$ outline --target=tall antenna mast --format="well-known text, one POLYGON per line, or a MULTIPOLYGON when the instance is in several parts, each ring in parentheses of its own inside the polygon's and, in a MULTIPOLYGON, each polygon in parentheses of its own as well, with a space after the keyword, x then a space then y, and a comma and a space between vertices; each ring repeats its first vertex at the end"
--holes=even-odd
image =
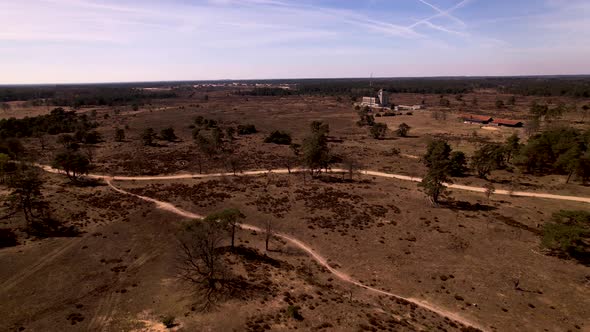
POLYGON ((370 76, 370 87, 372 88, 373 87, 372 82, 373 77, 373 73, 371 73, 370 76))

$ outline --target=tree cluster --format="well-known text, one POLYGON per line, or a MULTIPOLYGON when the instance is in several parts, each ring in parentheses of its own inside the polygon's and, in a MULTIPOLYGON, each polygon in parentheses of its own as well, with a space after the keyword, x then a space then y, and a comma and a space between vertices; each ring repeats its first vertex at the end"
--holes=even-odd
POLYGON ((578 260, 587 265, 590 264, 590 213, 586 211, 566 211, 562 210, 553 214, 551 221, 545 224, 543 228, 542 239, 541 245, 553 254, 567 258, 573 258, 578 260))
POLYGON ((564 127, 545 131, 530 138, 526 144, 520 148, 520 152, 514 161, 514 163, 520 166, 527 172, 539 174, 568 174, 568 180, 574 175, 578 176, 584 183, 590 180, 590 131, 582 132, 573 128, 564 127))
POLYGON ((33 117, 26 117, 22 119, 9 118, 0 120, 0 137, 4 138, 9 137, 30 137, 37 133, 44 133, 52 135, 64 133, 87 132, 92 128, 96 128, 98 124, 90 121, 87 115, 83 114, 80 115, 73 111, 66 111, 62 108, 55 108, 50 114, 33 117))

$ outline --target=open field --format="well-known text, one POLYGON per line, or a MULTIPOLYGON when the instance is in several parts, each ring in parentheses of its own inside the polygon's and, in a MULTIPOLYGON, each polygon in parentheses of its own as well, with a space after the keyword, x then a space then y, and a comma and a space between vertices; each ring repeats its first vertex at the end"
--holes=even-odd
MULTIPOLYGON (((486 143, 502 143, 515 132, 525 143, 528 138, 523 128, 489 127, 463 123, 458 116, 468 113, 528 121, 530 102, 565 103, 579 108, 590 100, 561 97, 516 96, 516 105, 497 110, 494 102, 511 96, 486 90, 462 94, 465 105, 450 94, 451 107, 439 107, 439 94, 393 94, 390 99, 397 104, 411 105, 424 103, 428 108, 395 116, 374 118, 390 128, 384 139, 371 138, 368 128, 357 126, 358 115, 349 97, 310 95, 266 96, 237 95, 223 89, 197 89, 174 98, 151 101, 151 105, 85 107, 78 111, 96 121, 103 142, 82 145, 80 151, 91 154, 93 173, 108 176, 152 176, 226 172, 225 176, 197 179, 155 179, 148 181, 111 181, 119 189, 159 201, 158 205, 115 190, 102 181, 83 186, 70 183, 64 175, 42 172, 43 195, 54 218, 78 229, 80 234, 59 234, 43 239, 27 234, 22 212, 0 220, 0 227, 14 229, 20 245, 0 249, 0 296, 1 330, 16 331, 197 331, 325 330, 330 331, 469 331, 467 325, 489 331, 590 331, 590 268, 580 261, 552 256, 540 246, 544 227, 559 210, 589 211, 589 203, 551 199, 490 194, 451 189, 438 206, 433 206, 417 183, 368 175, 327 172, 314 179, 301 173, 285 174, 267 173, 271 169, 295 168, 290 146, 262 142, 274 129, 290 133, 295 143, 303 143, 312 121, 322 121, 330 126, 328 143, 334 155, 354 158, 362 169, 418 177, 428 173, 423 158, 431 139, 441 138, 470 157, 486 143), (330 267, 364 285, 415 301, 420 305, 356 286, 319 264, 308 252, 279 236, 273 237, 266 252, 264 231, 238 230, 233 253, 226 238, 220 247, 222 260, 239 283, 228 296, 204 312, 194 285, 178 279, 179 237, 189 219, 159 208, 164 202, 201 217, 229 208, 239 209, 246 217, 239 222, 264 229, 270 221, 273 231, 293 237, 326 259, 330 267), (234 173, 225 154, 204 155, 193 140, 194 119, 199 116, 218 121, 220 127, 254 124, 259 132, 225 140, 238 160, 234 173), (149 147, 141 138, 147 127, 158 133, 171 126, 178 137, 174 142, 158 139, 149 147), (393 132, 402 122, 412 127, 408 137, 397 137, 393 132), (175 325, 167 330, 162 323, 164 316, 174 316, 175 325), (119 142, 114 139, 116 129, 125 129, 125 138, 119 142), (259 175, 239 174, 248 170, 261 170, 259 175)), ((519 167, 508 167, 482 179, 472 171, 452 179, 455 184, 481 187, 493 182, 495 190, 520 191, 590 198, 590 189, 575 178, 566 184, 567 174, 539 175, 522 171, 519 167)), ((38 164, 49 165, 63 148, 56 135, 45 135, 43 149, 37 136, 20 139, 38 164)), ((576 112, 567 112, 560 117, 542 123, 542 130, 564 125, 586 130, 590 127, 576 112)), ((45 107, 15 107, 3 115, 20 117, 48 114, 45 107)), ((7 196, 9 189, 2 184, 2 195, 7 196)), ((344 167, 338 161, 332 168, 344 167)))

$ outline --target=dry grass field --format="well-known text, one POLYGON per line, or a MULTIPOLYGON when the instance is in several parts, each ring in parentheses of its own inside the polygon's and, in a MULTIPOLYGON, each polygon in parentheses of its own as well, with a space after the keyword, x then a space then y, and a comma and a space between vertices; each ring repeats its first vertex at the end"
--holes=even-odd
MULTIPOLYGON (((132 193, 170 203, 182 209, 204 216, 227 208, 238 208, 245 216, 243 222, 263 229, 269 221, 273 230, 296 238, 327 259, 331 266, 364 284, 440 309, 436 311, 347 283, 313 260, 305 251, 278 237, 271 238, 269 251, 264 250, 265 233, 238 230, 236 252, 229 252, 229 241, 223 242, 223 261, 242 284, 229 296, 205 312, 200 309, 200 300, 192 285, 178 279, 179 234, 187 220, 136 197, 115 192, 103 182, 84 187, 72 185, 63 175, 44 173, 43 194, 55 218, 82 231, 76 236, 62 235, 39 240, 20 231, 25 219, 19 214, 0 220, 2 228, 16 229, 20 245, 0 249, 0 331, 289 331, 470 331, 468 327, 449 317, 458 317, 486 331, 590 331, 590 268, 576 261, 547 255, 540 246, 542 226, 559 210, 590 210, 588 203, 497 195, 451 190, 439 206, 433 206, 415 182, 369 176, 328 173, 314 180, 299 173, 249 176, 238 174, 215 178, 141 181, 113 181, 114 185, 132 193), (175 318, 169 329, 162 322, 167 315, 175 318)), ((95 119, 104 141, 84 150, 92 155, 93 174, 132 176, 231 172, 224 157, 199 154, 190 128, 197 116, 217 120, 222 127, 255 124, 257 134, 240 136, 230 143, 239 159, 239 170, 285 169, 293 153, 288 146, 262 142, 274 129, 291 133, 294 143, 301 143, 314 120, 330 124, 330 147, 335 154, 355 159, 364 169, 421 177, 427 172, 421 159, 431 139, 444 137, 454 149, 470 155, 485 142, 502 142, 515 133, 526 143, 525 129, 464 124, 458 117, 465 112, 528 121, 528 108, 533 100, 582 106, 590 100, 517 96, 515 105, 498 110, 495 101, 511 97, 484 90, 462 96, 464 103, 448 95, 452 107, 438 107, 439 95, 397 94, 390 96, 396 104, 411 105, 424 103, 428 108, 396 116, 375 118, 390 128, 384 139, 372 139, 367 128, 357 126, 358 116, 350 99, 318 96, 255 97, 234 95, 223 90, 208 92, 208 101, 203 101, 203 92, 168 100, 157 100, 134 111, 129 107, 98 107, 79 110, 95 119), (171 126, 179 138, 173 142, 157 140, 155 146, 144 146, 141 136, 147 127, 157 131, 171 126), (393 132, 402 122, 412 127, 408 137, 397 137, 393 132), (116 128, 125 128, 125 138, 121 143, 114 140, 116 128), (444 119, 435 119, 434 113, 445 113, 444 119)), ((497 189, 590 197, 590 188, 560 175, 535 176, 516 169, 494 171, 489 178, 497 189)), ((49 164, 61 148, 56 136, 47 136, 44 150, 35 137, 21 140, 41 164, 49 164)), ((44 107, 15 106, 0 117, 24 117, 47 113, 44 107)), ((568 125, 582 129, 590 128, 577 114, 567 113, 544 126, 568 125)), ((453 181, 461 185, 482 186, 487 182, 470 173, 453 181)))

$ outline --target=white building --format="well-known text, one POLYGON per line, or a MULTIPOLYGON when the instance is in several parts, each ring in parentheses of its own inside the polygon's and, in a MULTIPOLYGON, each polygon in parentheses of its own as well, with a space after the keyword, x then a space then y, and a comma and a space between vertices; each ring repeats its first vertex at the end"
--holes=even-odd
POLYGON ((377 97, 363 97, 362 99, 361 106, 378 107, 388 107, 389 105, 389 95, 382 88, 378 93, 377 97))

